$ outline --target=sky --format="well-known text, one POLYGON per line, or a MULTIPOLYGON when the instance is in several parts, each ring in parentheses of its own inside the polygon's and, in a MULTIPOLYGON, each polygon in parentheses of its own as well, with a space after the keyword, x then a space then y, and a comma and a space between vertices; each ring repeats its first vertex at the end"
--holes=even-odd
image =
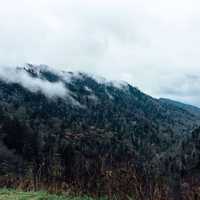
POLYGON ((197 0, 170 0, 166 1, 158 0, 16 0, 0 0, 1 5, 0 10, 0 65, 16 65, 25 63, 46 64, 56 68, 94 73, 112 79, 126 81, 147 93, 155 97, 164 97, 173 99, 200 106, 200 2, 197 0))

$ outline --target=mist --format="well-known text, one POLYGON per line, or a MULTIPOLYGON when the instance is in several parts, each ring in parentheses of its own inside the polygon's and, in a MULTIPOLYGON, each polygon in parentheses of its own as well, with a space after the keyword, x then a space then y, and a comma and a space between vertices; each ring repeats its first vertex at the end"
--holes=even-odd
POLYGON ((39 78, 31 77, 25 70, 21 69, 17 69, 17 67, 5 66, 1 66, 0 69, 0 80, 1 80, 7 83, 14 83, 19 84, 30 91, 34 93, 40 92, 44 94, 46 97, 51 98, 57 98, 55 97, 65 98, 67 94, 67 91, 63 83, 61 82, 57 82, 53 83, 39 78))

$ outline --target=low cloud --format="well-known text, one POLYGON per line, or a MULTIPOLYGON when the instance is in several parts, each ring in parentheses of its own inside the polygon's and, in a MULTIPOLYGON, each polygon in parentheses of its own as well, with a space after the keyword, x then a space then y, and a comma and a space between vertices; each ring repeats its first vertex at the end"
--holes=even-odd
POLYGON ((58 82, 54 83, 44 80, 42 80, 38 78, 34 78, 29 75, 25 70, 20 70, 15 67, 1 66, 0 69, 0 79, 8 83, 15 83, 19 84, 30 91, 35 93, 40 92, 42 92, 46 97, 50 98, 59 97, 63 98, 66 97, 67 93, 67 91, 63 83, 62 82, 58 82))

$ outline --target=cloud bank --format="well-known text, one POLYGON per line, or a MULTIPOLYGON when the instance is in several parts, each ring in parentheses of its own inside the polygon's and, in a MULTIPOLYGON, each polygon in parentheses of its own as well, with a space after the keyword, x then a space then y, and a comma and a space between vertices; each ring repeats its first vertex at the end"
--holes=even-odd
POLYGON ((21 85, 25 88, 32 92, 36 93, 38 92, 42 92, 46 97, 51 98, 59 97, 62 98, 66 97, 67 93, 67 91, 63 83, 60 82, 54 83, 37 78, 34 78, 29 75, 25 70, 18 70, 14 67, 1 66, 0 69, 0 79, 8 83, 16 83, 21 85))
POLYGON ((167 97, 193 104, 200 106, 200 93, 198 92, 199 78, 190 78, 195 76, 200 77, 200 62, 199 58, 200 46, 200 2, 197 0, 170 0, 166 1, 154 0, 100 0, 75 0, 71 1, 61 0, 20 0, 16 1, 8 0, 6 1, 0 0, 1 5, 0 10, 0 56, 0 64, 6 64, 14 65, 28 62, 41 64, 42 63, 59 68, 85 71, 99 74, 112 79, 119 79, 127 81, 134 85, 138 86, 143 91, 156 97, 167 97))

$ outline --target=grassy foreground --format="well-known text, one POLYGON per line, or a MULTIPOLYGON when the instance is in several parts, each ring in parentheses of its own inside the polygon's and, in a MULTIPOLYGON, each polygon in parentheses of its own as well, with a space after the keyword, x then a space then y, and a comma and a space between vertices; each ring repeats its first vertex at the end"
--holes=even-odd
POLYGON ((68 197, 53 195, 51 195, 45 192, 25 192, 13 190, 4 189, 0 189, 0 200, 95 200, 89 197, 68 197))

